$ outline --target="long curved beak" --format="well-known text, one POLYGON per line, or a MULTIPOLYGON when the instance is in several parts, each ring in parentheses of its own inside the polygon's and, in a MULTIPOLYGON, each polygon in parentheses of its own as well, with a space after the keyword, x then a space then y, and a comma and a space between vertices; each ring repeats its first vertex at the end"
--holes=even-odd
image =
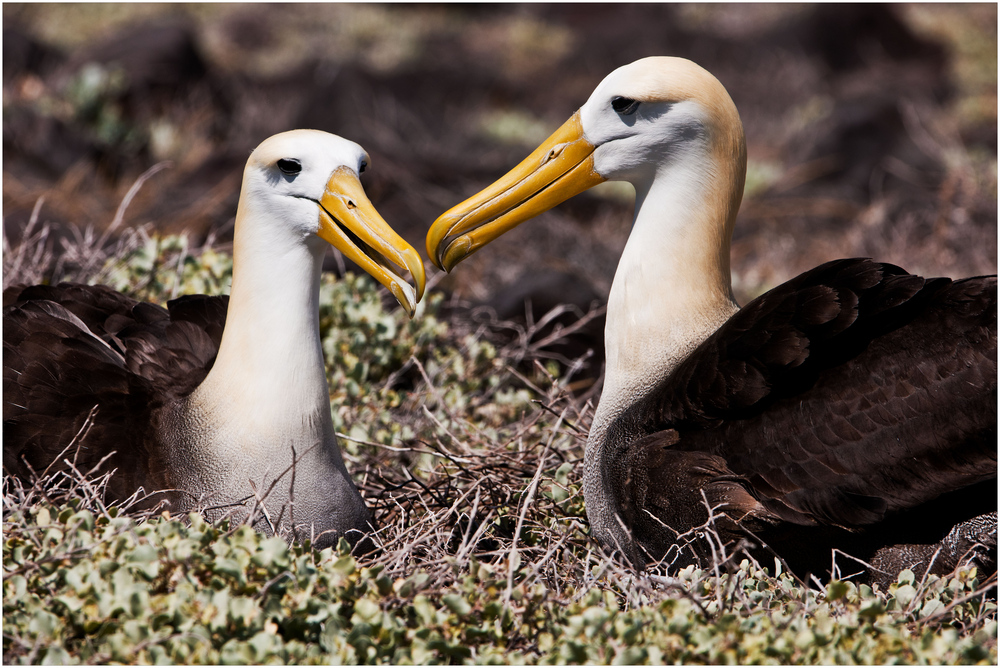
POLYGON ((425 274, 422 260, 417 251, 397 234, 378 213, 366 195, 356 173, 348 167, 339 167, 330 177, 324 194, 320 200, 320 224, 318 235, 339 250, 390 290, 402 306, 413 316, 417 303, 422 297, 425 285, 425 274), (416 285, 415 289, 401 276, 404 269, 409 271, 416 285))
POLYGON ((544 212, 571 197, 606 180, 594 170, 593 157, 594 145, 584 138, 579 110, 523 161, 506 175, 484 190, 444 213, 433 224, 428 232, 426 242, 428 254, 436 266, 448 272, 459 262, 517 225, 544 212))

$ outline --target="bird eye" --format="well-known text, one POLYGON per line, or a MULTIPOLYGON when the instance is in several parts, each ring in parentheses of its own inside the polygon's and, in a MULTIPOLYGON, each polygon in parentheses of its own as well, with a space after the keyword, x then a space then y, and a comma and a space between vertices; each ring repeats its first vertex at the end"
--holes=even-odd
POLYGON ((282 173, 288 175, 295 175, 301 172, 302 167, 300 161, 296 159, 279 159, 277 162, 277 166, 282 173))
POLYGON ((615 112, 624 115, 631 115, 635 113, 639 105, 639 101, 633 99, 620 96, 617 96, 612 99, 611 105, 615 112))
POLYGON ((360 163, 359 170, 359 174, 364 172, 367 166, 367 161, 363 161, 360 163))

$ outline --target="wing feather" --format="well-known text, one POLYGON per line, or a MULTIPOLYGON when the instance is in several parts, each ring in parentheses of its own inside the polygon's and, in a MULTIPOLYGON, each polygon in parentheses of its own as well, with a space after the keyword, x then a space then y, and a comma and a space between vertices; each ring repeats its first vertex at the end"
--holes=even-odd
POLYGON ((106 491, 110 498, 124 498, 141 486, 148 491, 172 487, 168 472, 162 470, 151 451, 156 449, 155 414, 168 404, 191 392, 205 376, 214 361, 225 320, 227 298, 196 297, 183 300, 175 315, 174 301, 168 309, 136 301, 103 286, 63 284, 56 286, 13 287, 4 291, 4 468, 26 479, 54 463, 58 469, 65 465, 54 460, 81 430, 93 408, 97 408, 92 425, 75 454, 78 468, 88 470, 113 451, 102 470, 117 470, 106 491))
MULTIPOLYGON (((805 525, 867 526, 952 492, 996 477, 996 277, 955 280, 916 277, 895 266, 857 259, 833 261, 803 274, 751 302, 690 355, 670 377, 619 419, 651 434, 673 429, 678 438, 661 448, 716 457, 773 519, 805 525)), ((647 462, 652 471, 664 471, 655 458, 647 462)))

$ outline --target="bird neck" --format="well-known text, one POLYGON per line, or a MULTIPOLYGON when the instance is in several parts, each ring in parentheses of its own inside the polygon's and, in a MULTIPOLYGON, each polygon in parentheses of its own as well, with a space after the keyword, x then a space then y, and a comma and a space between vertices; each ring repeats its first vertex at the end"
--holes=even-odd
POLYGON ((242 208, 238 213, 234 242, 234 271, 226 324, 216 361, 203 383, 182 402, 169 425, 176 441, 171 449, 172 464, 189 493, 209 496, 216 504, 232 503, 256 491, 272 490, 266 502, 275 516, 295 498, 296 517, 286 513, 279 531, 286 533, 289 520, 309 524, 304 532, 363 527, 370 515, 346 469, 334 430, 319 330, 319 285, 324 246, 320 239, 293 239, 286 229, 281 235, 281 221, 265 221, 242 208), (281 484, 271 489, 271 482, 280 478, 281 484))
POLYGON ((225 393, 217 399, 220 403, 243 406, 255 416, 267 405, 278 411, 294 407, 294 414, 307 409, 329 411, 329 399, 319 331, 319 287, 323 248, 320 240, 310 244, 299 241, 288 243, 237 231, 234 243, 234 270, 227 319, 217 359, 203 387, 225 393))
POLYGON ((619 263, 609 295, 606 331, 606 375, 599 413, 615 414, 649 392, 659 382, 668 376, 689 353, 739 309, 732 294, 729 252, 733 226, 742 193, 745 156, 736 171, 715 169, 711 149, 708 154, 662 166, 648 180, 635 182, 637 196, 633 227, 619 263))
POLYGON ((660 164, 647 178, 632 180, 637 192, 633 227, 617 269, 609 296, 606 331, 606 373, 602 395, 593 420, 586 448, 584 489, 590 523, 607 544, 632 545, 615 517, 616 481, 608 474, 610 457, 621 446, 640 435, 641 421, 629 419, 628 410, 650 394, 691 352, 739 309, 732 294, 729 254, 733 226, 742 195, 745 170, 745 149, 741 126, 722 143, 721 141, 694 148, 687 156, 660 164))
POLYGON ((210 373, 185 403, 189 421, 210 425, 210 432, 200 436, 198 448, 211 448, 216 458, 263 462, 273 466, 291 462, 290 443, 299 451, 308 444, 329 452, 328 458, 336 468, 343 468, 331 417, 327 383, 319 329, 319 284, 325 244, 317 237, 302 239, 266 209, 255 210, 244 192, 234 232, 234 268, 227 318, 218 354, 210 373))

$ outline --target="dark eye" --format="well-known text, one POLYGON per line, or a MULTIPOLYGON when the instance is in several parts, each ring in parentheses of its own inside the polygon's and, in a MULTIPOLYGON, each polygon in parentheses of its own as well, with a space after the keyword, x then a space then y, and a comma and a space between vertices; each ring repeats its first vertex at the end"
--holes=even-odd
POLYGON ((631 115, 635 113, 640 103, 636 100, 620 96, 617 96, 612 99, 611 105, 615 112, 624 115, 631 115))
POLYGON ((281 172, 287 175, 295 175, 301 172, 302 167, 300 161, 296 159, 280 159, 276 162, 278 167, 281 172))
POLYGON ((367 166, 367 162, 363 160, 360 164, 359 169, 359 174, 364 172, 367 166))

